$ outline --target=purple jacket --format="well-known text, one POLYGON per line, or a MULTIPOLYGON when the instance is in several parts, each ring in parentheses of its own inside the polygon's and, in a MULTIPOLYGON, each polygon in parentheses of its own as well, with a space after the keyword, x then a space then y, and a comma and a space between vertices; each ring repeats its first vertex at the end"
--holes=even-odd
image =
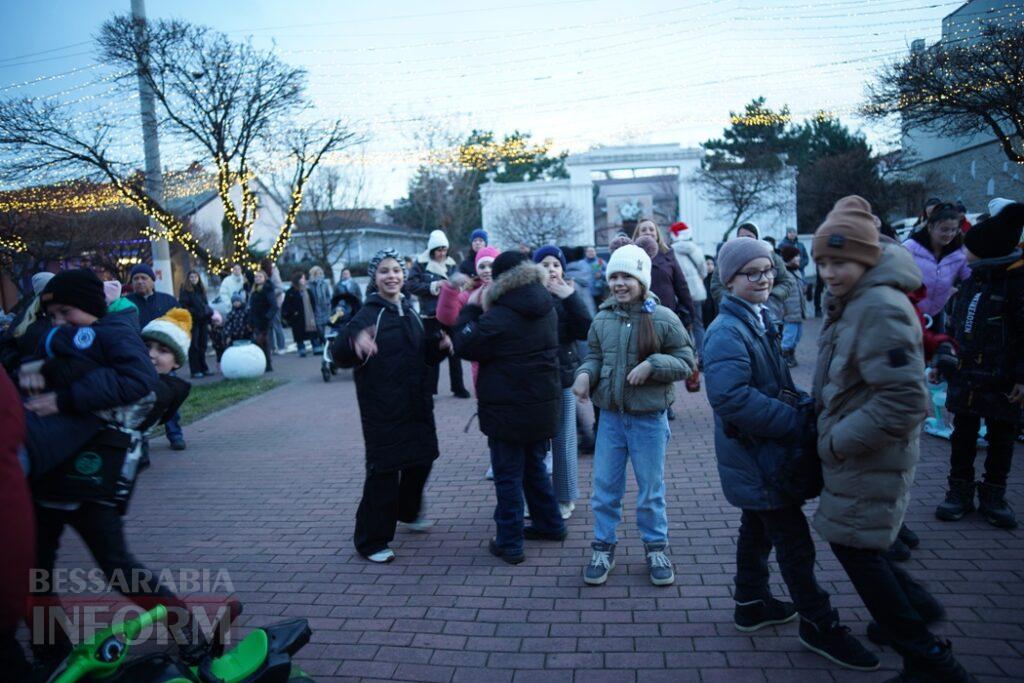
POLYGON ((930 238, 926 230, 918 230, 902 243, 910 251, 921 271, 923 282, 927 290, 925 297, 916 305, 922 313, 933 316, 941 311, 951 297, 953 287, 960 281, 970 279, 971 273, 962 244, 962 238, 959 234, 945 249, 937 262, 929 243, 930 238))

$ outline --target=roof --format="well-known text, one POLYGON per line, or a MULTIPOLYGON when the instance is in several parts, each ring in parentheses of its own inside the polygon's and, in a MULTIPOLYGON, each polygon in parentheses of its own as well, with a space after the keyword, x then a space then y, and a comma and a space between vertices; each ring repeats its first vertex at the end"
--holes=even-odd
MULTIPOLYGON (((355 210, 339 210, 327 212, 322 221, 322 229, 328 231, 359 230, 376 230, 403 233, 413 236, 421 236, 426 237, 428 233, 406 226, 388 223, 379 223, 373 220, 372 215, 365 215, 370 211, 357 209, 355 210)), ((311 232, 318 229, 313 211, 300 211, 296 218, 295 233, 311 232)))

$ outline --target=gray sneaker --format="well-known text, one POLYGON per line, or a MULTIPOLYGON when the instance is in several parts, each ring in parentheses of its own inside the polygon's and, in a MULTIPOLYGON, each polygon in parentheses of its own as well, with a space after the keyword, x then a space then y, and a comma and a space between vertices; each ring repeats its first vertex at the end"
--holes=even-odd
POLYGON ((585 569, 584 574, 584 580, 587 585, 601 585, 605 583, 611 570, 614 568, 615 564, 614 556, 615 544, 599 542, 593 542, 592 547, 593 551, 591 560, 585 569))
POLYGON ((647 562, 651 583, 656 586, 664 586, 673 584, 675 578, 673 565, 666 553, 667 547, 667 543, 645 543, 645 550, 647 558, 647 562))

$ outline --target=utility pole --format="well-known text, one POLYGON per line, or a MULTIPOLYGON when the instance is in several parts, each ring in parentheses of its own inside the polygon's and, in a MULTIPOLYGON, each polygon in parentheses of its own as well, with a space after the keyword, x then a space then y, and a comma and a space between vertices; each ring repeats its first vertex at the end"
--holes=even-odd
MULTIPOLYGON (((147 194, 158 203, 163 203, 163 184, 155 103, 153 92, 141 74, 148 66, 145 62, 140 60, 138 82, 145 157, 145 186, 147 194)), ((168 240, 164 239, 152 239, 151 244, 153 266, 156 276, 155 287, 157 291, 174 294, 171 265, 168 240)), ((146 19, 144 0, 131 0, 132 15, 135 23, 136 36, 141 37, 146 19)), ((149 227, 153 230, 159 230, 160 226, 154 218, 149 217, 149 227)))

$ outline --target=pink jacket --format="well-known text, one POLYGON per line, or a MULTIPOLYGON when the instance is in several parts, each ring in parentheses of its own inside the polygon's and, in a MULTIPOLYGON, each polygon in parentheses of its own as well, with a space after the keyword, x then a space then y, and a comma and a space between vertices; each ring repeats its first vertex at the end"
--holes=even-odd
POLYGON ((944 307, 953 294, 953 289, 959 281, 969 279, 971 275, 964 250, 959 244, 963 240, 958 236, 938 261, 929 246, 921 242, 928 239, 927 232, 917 232, 902 243, 909 250, 921 271, 923 283, 927 290, 925 297, 916 305, 922 313, 933 316, 942 311, 944 307))
MULTIPOLYGON (((482 293, 483 287, 478 287, 472 290, 460 290, 447 283, 443 283, 440 289, 435 316, 438 321, 443 325, 450 328, 454 326, 463 307, 475 293, 480 292, 477 301, 482 293)), ((472 361, 471 368, 474 393, 476 393, 477 380, 479 369, 478 362, 472 361)))

